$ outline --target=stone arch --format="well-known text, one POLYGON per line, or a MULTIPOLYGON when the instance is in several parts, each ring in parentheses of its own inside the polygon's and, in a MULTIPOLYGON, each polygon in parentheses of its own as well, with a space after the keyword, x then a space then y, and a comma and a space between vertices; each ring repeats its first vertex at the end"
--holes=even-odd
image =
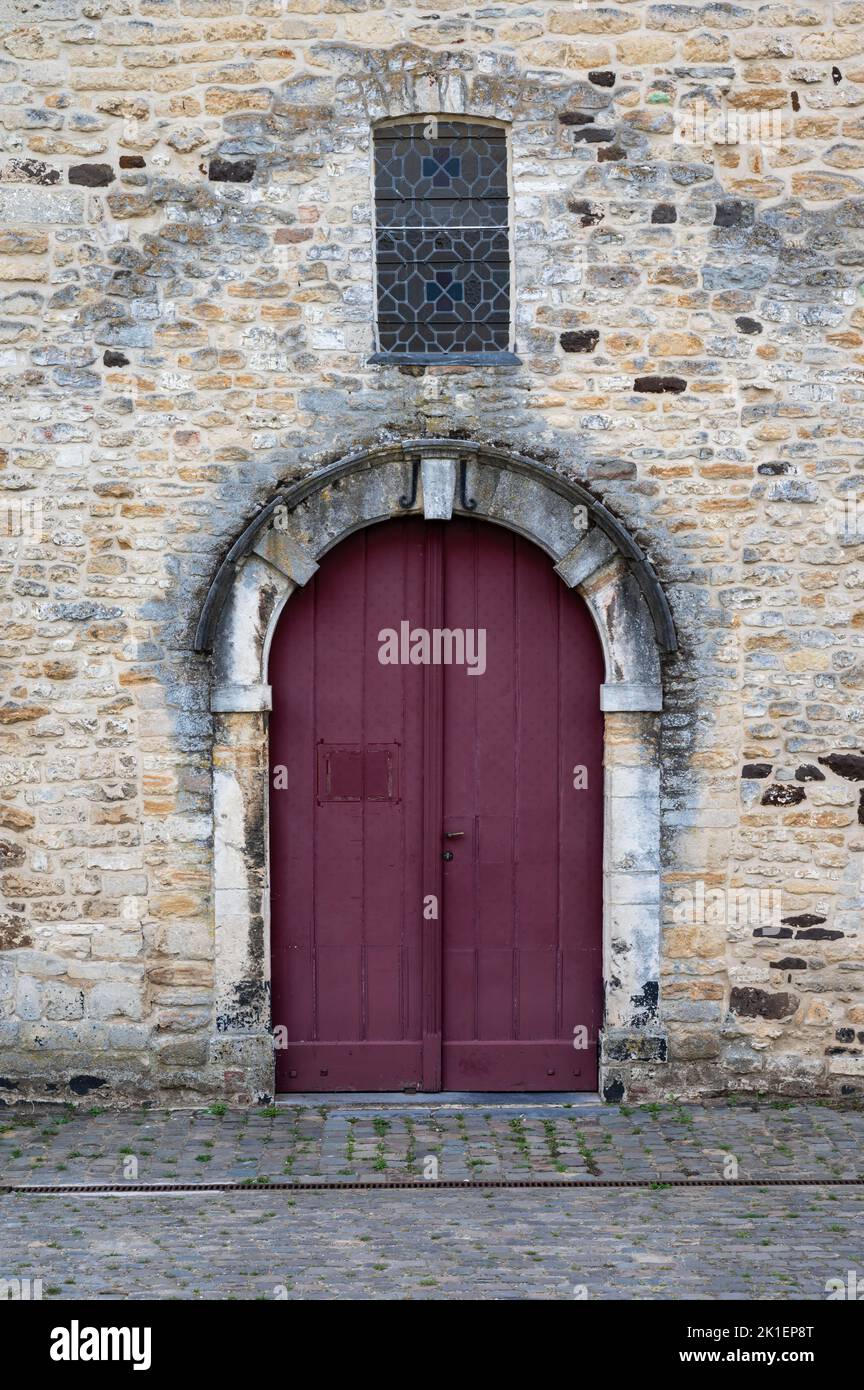
POLYGON ((546 551, 562 580, 584 597, 602 642, 606 671, 600 697, 605 720, 604 945, 605 1022, 601 1074, 607 1094, 617 1096, 633 1064, 666 1060, 659 1010, 660 901, 659 716, 662 706, 661 661, 676 649, 675 629, 667 601, 651 564, 617 519, 589 491, 530 459, 466 440, 418 439, 391 443, 351 455, 276 495, 237 539, 212 582, 196 631, 196 650, 212 653, 211 709, 214 716, 214 889, 217 1010, 213 1061, 260 1096, 273 1088, 273 1038, 270 1030, 267 796, 267 712, 272 704, 266 669, 270 644, 281 610, 294 591, 310 581, 322 556, 353 531, 396 516, 417 515, 439 521, 463 514, 513 529, 546 551))

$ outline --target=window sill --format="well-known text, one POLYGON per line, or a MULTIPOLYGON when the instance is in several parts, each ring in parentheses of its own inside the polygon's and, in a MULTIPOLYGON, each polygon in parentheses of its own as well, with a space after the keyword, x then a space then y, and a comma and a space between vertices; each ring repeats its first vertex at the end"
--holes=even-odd
POLYGON ((515 353, 508 351, 497 351, 481 353, 410 353, 382 351, 373 353, 368 360, 368 364, 403 366, 428 366, 443 365, 472 366, 500 366, 521 365, 522 360, 515 353))

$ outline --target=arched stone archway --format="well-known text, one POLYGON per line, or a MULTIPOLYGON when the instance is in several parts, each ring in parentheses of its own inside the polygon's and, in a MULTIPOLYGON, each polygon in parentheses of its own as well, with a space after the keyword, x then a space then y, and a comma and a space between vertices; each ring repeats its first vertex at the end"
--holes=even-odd
POLYGON ((666 1060, 659 1004, 660 908, 659 715, 662 708, 661 657, 676 650, 675 632, 667 602, 652 567, 624 528, 588 491, 530 460, 469 441, 422 439, 393 443, 352 455, 276 496, 244 531, 224 561, 210 589, 195 636, 198 650, 212 652, 214 721, 214 888, 217 1009, 213 1060, 227 1072, 240 1073, 259 1095, 273 1092, 273 1048, 269 1004, 269 890, 267 814, 267 712, 271 704, 267 673, 269 646, 283 605, 314 575, 321 557, 352 531, 394 517, 414 514, 441 521, 461 513, 520 532, 547 553, 563 581, 583 595, 603 644, 606 672, 600 700, 605 716, 604 957, 605 1021, 601 1072, 608 1095, 619 1095, 618 1065, 666 1060))

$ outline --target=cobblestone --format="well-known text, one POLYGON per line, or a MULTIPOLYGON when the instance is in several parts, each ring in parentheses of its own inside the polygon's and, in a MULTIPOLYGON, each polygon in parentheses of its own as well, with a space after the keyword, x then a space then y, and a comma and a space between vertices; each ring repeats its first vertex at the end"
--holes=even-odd
POLYGON ((786 1102, 628 1107, 559 1104, 490 1106, 437 1104, 356 1105, 342 1097, 319 1105, 283 1105, 254 1110, 213 1108, 195 1111, 78 1111, 61 1107, 4 1111, 0 1117, 0 1182, 173 1182, 275 1178, 393 1181, 435 1176, 450 1180, 557 1178, 642 1179, 653 1183, 685 1178, 804 1179, 864 1178, 864 1111, 786 1102))
POLYGON ((542 1191, 260 1192, 145 1198, 65 1198, 19 1195, 3 1198, 2 1275, 43 1279, 43 1297, 96 1299, 387 1300, 747 1299, 769 1301, 826 1298, 826 1281, 862 1268, 861 1230, 864 1192, 858 1189, 719 1189, 618 1192, 607 1190, 542 1191))

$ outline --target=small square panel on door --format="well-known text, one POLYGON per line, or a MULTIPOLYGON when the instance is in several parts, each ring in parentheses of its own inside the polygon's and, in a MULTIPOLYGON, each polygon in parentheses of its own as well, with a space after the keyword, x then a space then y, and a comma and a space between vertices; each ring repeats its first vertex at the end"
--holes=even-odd
POLYGON ((342 745, 319 743, 318 748, 318 802, 339 801, 361 801, 363 796, 363 750, 361 745, 342 745))
POLYGON ((398 802, 398 744, 329 744, 321 742, 317 750, 317 793, 319 803, 372 801, 379 802, 398 802))
POLYGON ((364 789, 366 801, 394 802, 399 800, 398 777, 398 744, 369 744, 365 751, 365 771, 364 789))

